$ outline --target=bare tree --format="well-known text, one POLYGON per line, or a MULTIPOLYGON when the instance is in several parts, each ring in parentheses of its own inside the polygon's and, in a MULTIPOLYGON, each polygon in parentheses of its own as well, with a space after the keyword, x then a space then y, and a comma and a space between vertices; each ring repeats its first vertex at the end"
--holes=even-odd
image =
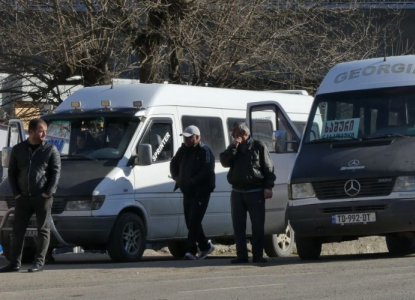
POLYGON ((63 100, 62 90, 70 93, 71 87, 81 84, 87 86, 110 83, 111 77, 129 69, 128 64, 129 54, 124 51, 124 38, 110 20, 112 14, 109 0, 83 0, 81 7, 70 0, 59 0, 37 1, 20 0, 10 1, 0 0, 0 44, 1 48, 0 57, 0 66, 1 72, 11 75, 5 77, 0 92, 7 96, 3 98, 3 105, 12 102, 28 98, 34 102, 50 102, 58 105, 63 100))
MULTIPOLYGON (((148 10, 147 24, 141 28, 132 43, 134 48, 142 58, 142 81, 148 82, 168 80, 174 82, 201 85, 207 83, 214 86, 255 89, 274 88, 301 88, 313 91, 329 68, 338 62, 354 59, 361 59, 383 54, 383 40, 386 33, 389 47, 397 42, 399 35, 395 35, 401 17, 400 11, 372 10, 367 5, 364 11, 355 2, 331 4, 327 2, 317 1, 307 2, 294 0, 278 1, 255 0, 167 1, 142 1, 148 10)), ((408 52, 408 47, 400 50, 400 54, 408 52)))
MULTIPOLYGON (((397 30, 401 16, 399 11, 372 10, 367 5, 364 10, 354 1, 333 4, 327 1, 271 0, 83 0, 77 7, 72 0, 15 0, 12 4, 5 0, 0 0, 0 47, 0 71, 11 75, 0 90, 12 102, 21 97, 29 97, 35 102, 44 101, 59 103, 64 98, 60 86, 108 84, 111 78, 125 72, 139 70, 139 80, 144 83, 169 81, 173 83, 249 89, 306 89, 313 92, 329 68, 338 62, 382 55, 386 39, 388 48, 399 43, 397 30)), ((407 53, 410 46, 395 48, 395 54, 407 53)))

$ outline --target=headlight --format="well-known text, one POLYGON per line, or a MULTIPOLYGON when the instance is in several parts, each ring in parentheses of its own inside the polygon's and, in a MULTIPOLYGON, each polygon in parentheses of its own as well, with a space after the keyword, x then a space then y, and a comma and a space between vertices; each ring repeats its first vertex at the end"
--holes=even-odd
POLYGON ((68 201, 66 205, 66 210, 69 211, 79 211, 96 210, 100 209, 103 204, 105 200, 105 195, 100 195, 96 196, 92 196, 92 200, 86 200, 68 201))
POLYGON ((310 198, 315 197, 315 193, 311 183, 301 183, 299 184, 292 184, 291 187, 291 192, 292 198, 293 200, 298 199, 310 198))
POLYGON ((415 191, 415 177, 413 176, 409 176, 407 177, 398 177, 395 184, 393 191, 394 192, 410 192, 415 191))
POLYGON ((7 211, 8 209, 8 205, 6 201, 0 201, 0 211, 7 211))
POLYGON ((91 210, 91 200, 81 200, 77 201, 68 201, 66 205, 66 210, 71 211, 80 211, 91 210))

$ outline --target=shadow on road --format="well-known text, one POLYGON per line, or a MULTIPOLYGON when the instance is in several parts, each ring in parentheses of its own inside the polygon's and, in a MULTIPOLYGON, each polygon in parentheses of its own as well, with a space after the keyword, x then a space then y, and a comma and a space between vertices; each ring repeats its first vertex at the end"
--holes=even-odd
MULTIPOLYGON (((53 270, 72 269, 108 269, 131 268, 191 268, 204 267, 227 266, 231 265, 229 261, 235 257, 229 256, 211 256, 204 260, 196 261, 185 261, 181 259, 175 258, 169 255, 161 256, 144 256, 140 262, 130 263, 115 263, 111 261, 108 255, 104 254, 80 253, 63 254, 55 255, 55 262, 48 263, 45 269, 53 270)), ((377 253, 373 254, 334 255, 324 256, 317 260, 302 261, 298 256, 294 256, 285 258, 269 258, 267 264, 256 264, 252 263, 237 265, 235 266, 251 266, 266 267, 292 265, 303 264, 302 265, 354 261, 381 260, 395 258, 386 253, 377 253)), ((0 256, 0 266, 6 265, 9 262, 2 256, 0 256)))

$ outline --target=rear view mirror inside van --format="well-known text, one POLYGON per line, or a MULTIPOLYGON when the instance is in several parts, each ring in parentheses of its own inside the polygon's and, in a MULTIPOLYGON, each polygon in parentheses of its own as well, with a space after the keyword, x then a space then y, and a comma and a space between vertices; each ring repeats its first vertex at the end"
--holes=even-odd
POLYGON ((139 144, 137 148, 137 156, 136 163, 134 164, 144 166, 153 164, 152 163, 152 146, 149 144, 139 144))
POLYGON ((12 148, 13 147, 4 147, 2 150, 1 159, 1 163, 3 168, 8 168, 9 166, 10 159, 12 148))

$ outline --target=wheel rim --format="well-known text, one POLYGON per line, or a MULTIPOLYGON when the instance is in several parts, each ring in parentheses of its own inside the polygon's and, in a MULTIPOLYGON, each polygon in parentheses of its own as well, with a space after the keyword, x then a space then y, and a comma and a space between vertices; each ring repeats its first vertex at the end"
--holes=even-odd
POLYGON ((283 234, 277 235, 277 247, 283 251, 288 251, 292 241, 292 234, 290 226, 287 226, 285 234, 283 234))
POLYGON ((140 246, 141 231, 140 231, 139 227, 136 223, 132 222, 128 222, 124 228, 123 233, 123 246, 125 251, 130 255, 135 255, 139 252, 140 246))

